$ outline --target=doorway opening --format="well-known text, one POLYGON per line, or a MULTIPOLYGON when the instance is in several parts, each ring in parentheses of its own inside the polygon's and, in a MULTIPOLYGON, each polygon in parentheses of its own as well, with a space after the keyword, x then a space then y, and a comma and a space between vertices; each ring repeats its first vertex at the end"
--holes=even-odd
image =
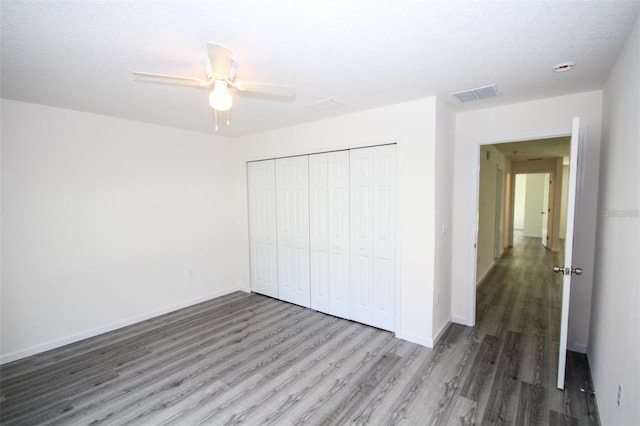
MULTIPOLYGON (((496 333, 518 333, 526 340, 537 341, 546 360, 553 360, 561 350, 556 342, 561 330, 561 305, 557 301, 563 299, 562 280, 551 272, 552 265, 562 264, 567 212, 568 168, 572 139, 568 136, 519 142, 513 142, 480 146, 476 250, 476 325, 495 320, 491 311, 502 311, 496 333)), ((560 365, 552 362, 545 364, 543 378, 544 386, 550 389, 560 373, 560 365)))
POLYGON ((545 173, 524 173, 514 174, 513 221, 513 247, 523 242, 525 237, 540 239, 540 244, 546 248, 558 251, 557 242, 554 247, 552 243, 553 230, 557 226, 561 242, 565 237, 566 231, 566 211, 567 179, 562 180, 562 176, 557 180, 561 182, 560 217, 556 219, 550 207, 554 205, 553 182, 550 171, 545 173))
POLYGON ((523 237, 539 238, 542 245, 552 252, 561 252, 566 230, 566 218, 568 175, 568 163, 570 151, 570 136, 484 145, 480 145, 477 228, 476 267, 476 285, 480 284, 503 254, 523 237))

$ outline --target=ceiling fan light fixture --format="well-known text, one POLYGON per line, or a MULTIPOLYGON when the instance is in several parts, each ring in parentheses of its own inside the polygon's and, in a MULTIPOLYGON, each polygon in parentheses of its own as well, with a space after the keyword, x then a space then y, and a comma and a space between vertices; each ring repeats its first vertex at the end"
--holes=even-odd
POLYGON ((220 80, 215 82, 214 89, 209 96, 209 102, 212 108, 218 111, 227 111, 231 108, 233 100, 232 96, 229 92, 227 85, 225 81, 220 80))

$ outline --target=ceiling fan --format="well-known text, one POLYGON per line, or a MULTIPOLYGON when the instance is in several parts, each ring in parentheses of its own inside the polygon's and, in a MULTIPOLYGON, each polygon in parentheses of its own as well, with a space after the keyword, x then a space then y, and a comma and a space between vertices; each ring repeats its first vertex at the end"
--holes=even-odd
MULTIPOLYGON (((220 43, 208 42, 207 47, 208 58, 205 62, 206 79, 146 72, 133 72, 134 76, 156 79, 164 79, 180 81, 195 87, 212 90, 209 96, 210 106, 214 109, 215 121, 215 129, 218 130, 217 111, 229 111, 233 102, 231 92, 266 95, 273 97, 292 98, 296 96, 296 90, 293 86, 254 82, 236 81, 235 71, 236 67, 231 50, 220 43)), ((227 125, 229 123, 227 112, 227 125)))

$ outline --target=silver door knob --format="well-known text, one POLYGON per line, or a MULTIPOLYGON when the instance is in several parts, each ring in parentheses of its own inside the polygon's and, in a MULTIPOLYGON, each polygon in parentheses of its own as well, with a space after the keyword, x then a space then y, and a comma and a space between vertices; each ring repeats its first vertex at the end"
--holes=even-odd
POLYGON ((565 266, 560 267, 558 266, 554 266, 553 268, 553 272, 556 273, 560 273, 564 275, 568 275, 573 274, 578 275, 582 275, 582 268, 575 268, 573 267, 569 268, 565 268, 565 266))

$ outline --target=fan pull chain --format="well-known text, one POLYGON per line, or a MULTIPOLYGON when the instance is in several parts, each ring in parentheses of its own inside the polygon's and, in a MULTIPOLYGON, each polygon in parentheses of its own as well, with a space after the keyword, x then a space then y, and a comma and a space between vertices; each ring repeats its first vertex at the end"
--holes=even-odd
POLYGON ((229 125, 230 125, 229 116, 229 110, 227 110, 227 120, 226 124, 229 125))
POLYGON ((218 122, 217 111, 218 110, 214 109, 214 113, 215 127, 215 131, 218 131, 218 122))

